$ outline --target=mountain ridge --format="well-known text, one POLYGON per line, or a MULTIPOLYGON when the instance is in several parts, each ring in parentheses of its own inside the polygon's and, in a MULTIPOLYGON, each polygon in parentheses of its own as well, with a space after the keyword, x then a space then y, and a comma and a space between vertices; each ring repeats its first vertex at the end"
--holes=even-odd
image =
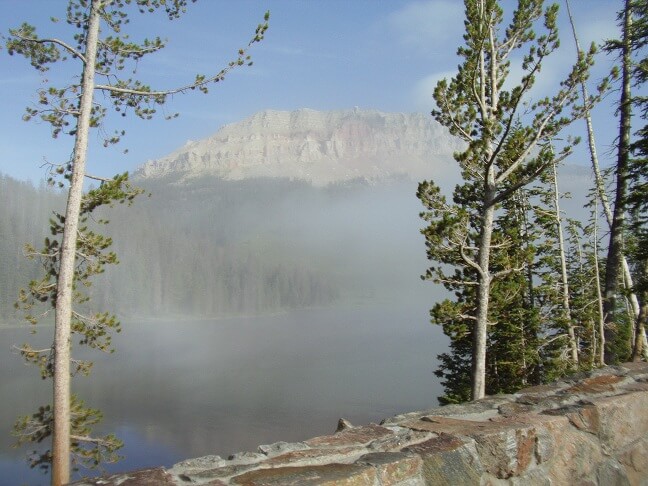
POLYGON ((183 179, 191 179, 207 175, 216 176, 228 180, 238 180, 256 177, 286 178, 304 180, 318 186, 355 179, 379 180, 397 176, 408 176, 414 179, 436 176, 440 170, 448 172, 453 152, 461 148, 461 143, 428 115, 417 113, 388 113, 375 110, 361 110, 356 108, 346 110, 318 111, 305 108, 294 111, 265 110, 240 121, 223 126, 213 135, 198 141, 189 141, 167 156, 147 162, 137 169, 134 176, 142 178, 158 178, 177 173, 183 179))

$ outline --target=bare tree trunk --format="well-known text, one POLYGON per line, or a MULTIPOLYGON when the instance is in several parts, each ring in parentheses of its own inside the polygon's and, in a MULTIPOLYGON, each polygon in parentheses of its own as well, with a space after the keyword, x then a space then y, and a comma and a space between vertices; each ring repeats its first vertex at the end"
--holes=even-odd
MULTIPOLYGON (((473 348, 471 378, 471 400, 477 400, 485 397, 487 340, 488 330, 488 315, 490 296, 491 277, 490 272, 490 257, 495 208, 494 202, 497 192, 494 169, 491 163, 486 169, 484 180, 484 192, 482 202, 481 224, 477 260, 478 280, 477 305, 473 336, 473 348)), ((498 91, 496 82, 498 58, 493 45, 493 36, 490 35, 490 73, 488 70, 483 49, 479 54, 478 68, 480 81, 479 90, 475 92, 480 109, 482 122, 487 126, 492 114, 485 107, 496 108, 498 101, 498 91), (491 79, 490 91, 490 100, 487 94, 486 79, 489 75, 491 79)), ((478 5, 481 16, 485 20, 486 5, 483 0, 479 0, 478 5)), ((493 27, 488 24, 488 30, 493 27)), ((492 141, 487 138, 487 144, 492 141)))
POLYGON ((623 253, 623 232, 625 224, 625 200, 627 189, 627 179, 631 123, 630 66, 630 51, 631 5, 630 0, 625 0, 622 40, 622 60, 621 64, 622 76, 621 97, 619 105, 619 111, 620 115, 618 148, 616 170, 616 191, 606 266, 605 279, 604 303, 606 342, 608 346, 606 350, 606 363, 614 363, 618 358, 616 351, 610 346, 616 338, 615 317, 616 298, 619 287, 621 264, 621 257, 623 253))
MULTIPOLYGON (((613 215, 607 195, 603 179, 601 175, 598 159, 591 116, 588 106, 585 104, 585 115, 588 137, 588 142, 595 181, 597 191, 608 225, 611 229, 613 225, 613 215)), ((625 255, 621 254, 621 264, 623 275, 624 286, 627 291, 633 288, 633 281, 629 266, 625 255)), ((632 313, 631 317, 634 322, 638 319, 640 312, 640 307, 638 299, 635 293, 630 291, 628 296, 631 306, 632 313)), ((578 53, 582 52, 580 46, 571 12, 569 0, 565 0, 566 5, 569 18, 575 43, 578 53)), ((586 104, 588 98, 588 94, 585 83, 581 83, 581 91, 586 104)), ((646 342, 645 329, 642 338, 646 342)), ((601 346, 605 345, 603 336, 601 346)), ((628 7, 626 3, 626 12, 628 12, 628 7)), ((636 324, 635 330, 639 328, 636 324)), ((603 359, 600 364, 604 364, 603 359)))
MULTIPOLYGON (((495 197, 495 190, 492 186, 486 188, 484 207, 481 220, 481 230, 478 253, 478 262, 479 270, 476 320, 474 325, 471 391, 471 400, 482 399, 485 395, 486 361, 488 318, 491 278, 489 269, 490 265, 490 257, 495 208, 493 201, 495 197)), ((493 177, 491 169, 489 177, 493 177)))
POLYGON ((597 298, 599 325, 599 337, 600 341, 599 354, 599 364, 604 367, 605 364, 605 358, 604 354, 605 346, 605 335, 604 331, 605 327, 604 322, 604 314, 602 292, 599 268, 598 249, 598 208, 595 209, 595 218, 593 236, 593 253, 594 261, 595 283, 597 298))
POLYGON ((70 343, 73 291, 77 236, 80 208, 82 198, 94 86, 95 65, 100 19, 98 1, 91 1, 86 42, 85 63, 83 72, 82 89, 72 163, 72 171, 65 218, 57 291, 54 344, 53 413, 52 468, 51 485, 58 486, 68 483, 70 476, 70 381, 70 343))
POLYGON ((576 340, 575 332, 571 317, 571 310, 569 292, 569 287, 566 260, 564 239, 562 227, 562 220, 560 212, 558 183, 556 165, 554 162, 553 166, 554 200, 555 214, 558 238, 561 267, 562 299, 563 303, 563 317, 567 326, 572 364, 574 366, 578 366, 579 362, 578 347, 576 340))
MULTIPOLYGON (((587 101, 589 97, 588 91, 585 82, 580 82, 581 92, 584 104, 585 116, 588 138, 588 144, 597 193, 602 205, 603 210, 609 227, 612 225, 612 213, 600 169, 597 152, 591 115, 587 101)), ((578 55, 580 55, 582 51, 577 35, 574 21, 571 12, 569 0, 565 0, 567 10, 578 55)))
MULTIPOLYGON (((644 291, 642 293, 642 304, 639 315, 635 322, 635 332, 633 345, 632 360, 635 361, 640 361, 642 357, 648 361, 648 346, 646 342, 646 336, 645 332, 646 324, 648 321, 648 292, 644 291)), ((644 273, 648 272, 648 261, 644 261, 641 270, 644 273)))
POLYGON ((632 361, 641 361, 642 357, 646 354, 645 342, 644 341, 646 321, 648 320, 648 301, 641 307, 641 311, 639 317, 636 321, 636 329, 634 343, 633 348, 632 361))

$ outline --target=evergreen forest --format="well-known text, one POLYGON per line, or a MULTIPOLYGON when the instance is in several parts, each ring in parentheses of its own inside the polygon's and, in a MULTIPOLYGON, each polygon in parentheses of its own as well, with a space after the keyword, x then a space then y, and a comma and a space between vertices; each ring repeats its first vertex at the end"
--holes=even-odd
MULTIPOLYGON (((454 154, 463 177, 450 196, 432 180, 421 182, 417 195, 426 209, 421 214, 430 266, 422 277, 443 285, 453 296, 435 304, 430 312, 433 323, 440 325, 451 341, 450 350, 440 356, 441 365, 436 372, 446 389, 440 403, 456 403, 543 383, 569 373, 625 361, 648 359, 645 330, 648 306, 647 270, 646 181, 646 55, 648 2, 626 0, 618 13, 618 37, 601 45, 581 46, 574 21, 570 31, 558 33, 559 4, 523 0, 509 13, 496 1, 466 1, 465 44, 457 50, 462 63, 453 77, 439 81, 434 92, 436 106, 431 115, 467 144, 465 151, 454 154), (557 168, 571 157, 580 141, 586 141, 591 171, 586 207, 590 216, 578 217, 564 211, 564 188, 557 168), (603 98, 615 99, 618 133, 613 150, 616 162, 604 171, 599 164, 595 133, 590 113, 603 98), (553 92, 543 97, 532 91, 546 60, 568 39, 576 44, 574 64, 561 80, 552 81, 553 92), (592 65, 605 54, 616 60, 612 72, 601 80, 589 79, 592 65), (524 74, 520 80, 509 81, 511 57, 516 50, 521 52, 524 74)), ((569 1, 563 14, 571 17, 569 1)))
MULTIPOLYGON (((88 222, 93 228, 103 217, 110 222, 99 229, 112 239, 112 247, 121 263, 106 267, 102 274, 96 276, 88 290, 91 300, 86 306, 98 309, 112 309, 122 318, 188 317, 203 318, 274 313, 299 308, 382 299, 397 300, 405 298, 414 289, 430 291, 417 284, 417 272, 423 259, 419 251, 421 238, 417 233, 415 182, 396 179, 374 187, 361 180, 318 188, 305 182, 282 179, 255 179, 231 181, 207 177, 180 182, 176 175, 157 180, 137 180, 133 183, 145 191, 132 206, 117 206, 97 211, 88 222), (407 247, 407 255, 398 258, 398 250, 407 247), (361 219, 367 227, 357 226, 361 219)), ((24 314, 14 309, 19 290, 42 273, 39 259, 25 259, 23 248, 28 243, 36 246, 47 236, 48 220, 65 202, 63 194, 44 183, 39 187, 3 175, 1 193, 6 202, 0 209, 0 252, 3 270, 0 274, 0 319, 5 322, 21 320, 24 314)))
MULTIPOLYGON (((172 184, 168 180, 142 184, 151 197, 141 197, 133 207, 111 207, 93 218, 107 217, 111 223, 101 230, 114 239, 113 247, 123 264, 111 266, 93 282, 89 292, 96 308, 114 308, 120 316, 144 318, 166 316, 214 317, 231 315, 258 314, 312 306, 326 305, 340 298, 340 286, 345 276, 339 262, 331 269, 332 252, 329 259, 316 249, 308 250, 304 243, 305 234, 297 235, 295 231, 310 231, 289 216, 303 219, 306 205, 316 211, 334 197, 333 190, 319 190, 301 182, 256 180, 229 182, 218 179, 206 179, 183 185, 172 184), (300 206, 291 206, 301 199, 300 206)), ((27 243, 37 244, 43 240, 53 208, 64 206, 64 196, 44 183, 40 188, 3 176, 0 180, 3 202, 0 212, 0 251, 3 267, 0 277, 0 315, 4 321, 21 318, 14 308, 18 295, 17 290, 39 274, 39 261, 25 258, 21 249, 27 243)))

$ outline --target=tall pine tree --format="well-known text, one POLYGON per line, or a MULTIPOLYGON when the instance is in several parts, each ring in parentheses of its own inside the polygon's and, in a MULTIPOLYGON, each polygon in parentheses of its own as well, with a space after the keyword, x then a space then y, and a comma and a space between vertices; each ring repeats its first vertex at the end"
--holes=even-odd
POLYGON ((506 253, 512 242, 505 232, 495 232, 495 222, 503 210, 503 203, 520 189, 537 179, 540 174, 569 155, 572 149, 570 140, 555 154, 552 144, 557 134, 582 113, 575 105, 581 80, 587 77, 594 51, 581 55, 554 95, 530 103, 529 94, 544 61, 559 45, 556 23, 558 8, 555 4, 544 9, 542 0, 519 0, 508 26, 503 26, 504 12, 496 0, 466 0, 465 43, 457 52, 464 59, 455 77, 438 83, 434 92, 437 107, 432 113, 436 120, 466 142, 468 149, 455 155, 465 182, 455 189, 453 204, 448 204, 437 186, 431 180, 420 183, 418 196, 428 210, 423 216, 430 226, 423 230, 427 240, 428 256, 433 263, 426 277, 470 289, 473 297, 463 305, 459 314, 464 324, 470 323, 472 346, 471 369, 471 399, 479 399, 485 395, 487 379, 488 328, 500 324, 492 311, 491 299, 495 282, 521 269, 512 258, 508 267, 494 263, 507 260, 506 253), (509 78, 511 57, 523 49, 523 78, 509 90, 504 87, 509 78), (537 37, 534 28, 540 22, 546 33, 537 37))
MULTIPOLYGON (((81 218, 84 203, 83 186, 87 176, 86 163, 90 131, 101 127, 109 107, 123 115, 130 112, 143 119, 151 119, 156 113, 156 109, 165 104, 169 96, 196 90, 206 93, 210 84, 222 81, 227 73, 238 66, 251 64, 247 49, 262 39, 268 27, 268 13, 250 41, 225 68, 209 76, 199 74, 183 86, 158 90, 141 81, 123 76, 123 70, 130 64, 134 67, 142 58, 161 50, 165 44, 160 38, 146 39, 140 44, 130 41, 124 31, 129 21, 129 12, 153 13, 162 9, 170 20, 180 17, 186 9, 187 0, 70 0, 64 15, 71 35, 68 40, 38 36, 35 26, 25 23, 15 29, 10 30, 6 45, 8 54, 21 54, 41 73, 62 62, 78 63, 78 76, 61 86, 48 82, 39 92, 39 104, 27 109, 26 119, 39 118, 51 125, 53 135, 68 134, 73 137, 74 146, 70 160, 60 165, 69 182, 66 211, 61 220, 60 242, 56 250, 55 294, 51 301, 55 308, 55 327, 52 358, 53 400, 51 419, 43 420, 52 435, 52 485, 69 483, 72 415, 74 404, 71 398, 71 335, 74 329, 74 308, 76 268, 83 244, 79 241, 81 218), (102 105, 96 93, 104 94, 106 105, 102 105)), ((116 130, 113 135, 105 135, 105 146, 118 143, 124 131, 116 130)), ((118 178, 114 181, 126 182, 126 178, 118 178)))

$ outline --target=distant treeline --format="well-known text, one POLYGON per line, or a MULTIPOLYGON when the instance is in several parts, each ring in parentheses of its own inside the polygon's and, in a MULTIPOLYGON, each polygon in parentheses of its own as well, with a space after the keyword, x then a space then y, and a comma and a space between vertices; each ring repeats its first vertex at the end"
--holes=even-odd
MULTIPOLYGON (((138 197, 132 206, 117 206, 95 216, 111 220, 107 226, 97 225, 97 230, 112 237, 120 263, 96 278, 90 291, 92 296, 91 308, 99 311, 108 310, 123 316, 158 316, 185 314, 196 316, 214 316, 269 312, 295 308, 330 304, 340 296, 339 281, 329 259, 297 239, 318 239, 316 232, 304 228, 301 222, 309 219, 307 208, 322 208, 326 200, 337 198, 347 190, 343 186, 317 189, 305 183, 285 180, 250 180, 230 182, 212 178, 183 183, 168 178, 157 182, 135 181, 151 195, 138 197)), ((0 318, 18 317, 12 307, 18 291, 39 273, 38 261, 29 261, 22 253, 23 244, 31 243, 38 249, 48 230, 48 220, 54 210, 64 207, 63 195, 45 185, 38 187, 2 175, 0 182, 0 318)))
POLYGON ((16 300, 18 289, 25 286, 32 279, 37 277, 39 268, 36 262, 28 260, 23 254, 23 248, 26 243, 35 243, 39 247, 48 232, 48 222, 53 210, 61 208, 64 202, 62 196, 56 191, 44 184, 35 188, 31 183, 21 182, 4 175, 0 174, 0 318, 6 319, 13 315, 13 305, 16 300))
MULTIPOLYGON (((397 176, 373 186, 363 179, 316 188, 304 181, 264 178, 230 181, 209 177, 181 181, 174 175, 163 179, 131 181, 147 192, 136 198, 132 206, 118 205, 93 215, 95 220, 108 219, 109 225, 96 225, 97 232, 111 236, 120 264, 106 266, 106 272, 93 278, 89 311, 110 311, 122 317, 151 317, 177 315, 204 317, 266 313, 343 302, 410 299, 422 291, 433 300, 440 295, 418 278, 426 257, 420 250, 422 243, 415 182, 397 176)), ((43 184, 38 187, 4 176, 0 176, 0 317, 4 320, 22 317, 13 310, 18 291, 41 272, 38 261, 28 260, 21 251, 27 242, 39 250, 49 231, 48 221, 55 210, 62 211, 66 202, 62 193, 43 184)))
POLYGON ((275 233, 269 222, 288 194, 303 193, 305 199, 312 189, 301 183, 258 181, 225 182, 214 178, 186 184, 171 183, 167 180, 142 186, 152 194, 149 198, 143 196, 131 207, 116 208, 111 216, 110 233, 114 239, 114 248, 123 263, 107 271, 106 283, 94 297, 95 303, 105 308, 115 301, 124 313, 140 315, 165 315, 173 313, 207 316, 275 311, 285 309, 330 304, 339 294, 331 276, 318 267, 318 262, 286 248, 283 235, 275 233))

